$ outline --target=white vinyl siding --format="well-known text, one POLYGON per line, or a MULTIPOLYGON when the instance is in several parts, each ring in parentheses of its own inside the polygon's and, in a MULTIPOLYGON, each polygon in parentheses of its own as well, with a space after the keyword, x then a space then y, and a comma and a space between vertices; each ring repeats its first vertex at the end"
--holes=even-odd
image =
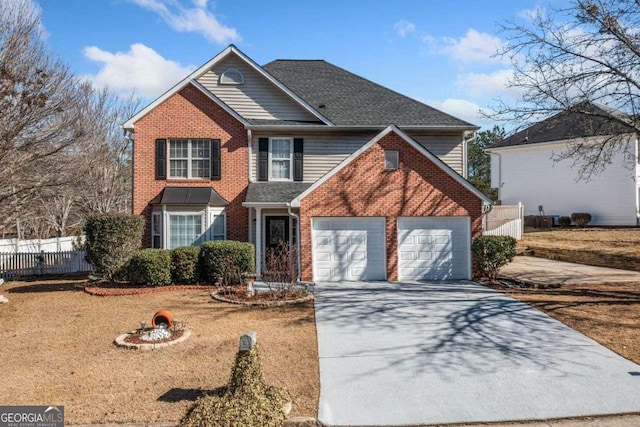
MULTIPOLYGON (((377 132, 371 131, 338 135, 326 133, 297 133, 292 137, 304 139, 303 181, 311 183, 316 181, 375 136, 377 132)), ((454 135, 419 136, 419 142, 451 167, 461 175, 463 166, 462 133, 454 135)), ((251 177, 255 182, 257 179, 258 143, 259 137, 271 137, 269 133, 254 131, 252 141, 251 177)))
POLYGON ((196 80, 244 118, 258 119, 312 121, 318 121, 318 119, 280 89, 267 80, 234 54, 232 54, 215 65, 203 75, 196 80), (219 79, 222 73, 230 69, 234 69, 240 72, 244 79, 243 84, 230 85, 226 84, 219 85, 219 79))
MULTIPOLYGON (((500 177, 499 197, 504 205, 513 205, 523 202, 525 215, 539 215, 538 206, 542 206, 546 215, 570 216, 574 212, 586 212, 592 215, 591 225, 636 225, 638 190, 636 180, 636 161, 621 153, 615 154, 603 172, 587 181, 583 180, 577 181, 577 168, 572 166, 572 159, 554 162, 553 157, 566 150, 566 144, 560 143, 497 150, 500 155, 491 155, 492 169, 495 173, 494 178, 500 177)), ((497 178, 492 184, 498 186, 497 178)))

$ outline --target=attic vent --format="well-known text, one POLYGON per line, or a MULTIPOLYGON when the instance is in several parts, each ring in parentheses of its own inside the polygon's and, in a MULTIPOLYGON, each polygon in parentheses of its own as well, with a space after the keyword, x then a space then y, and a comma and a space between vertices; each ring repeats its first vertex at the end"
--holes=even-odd
POLYGON ((244 83, 244 78, 241 72, 235 69, 228 69, 221 74, 219 81, 220 84, 225 85, 239 85, 244 83))

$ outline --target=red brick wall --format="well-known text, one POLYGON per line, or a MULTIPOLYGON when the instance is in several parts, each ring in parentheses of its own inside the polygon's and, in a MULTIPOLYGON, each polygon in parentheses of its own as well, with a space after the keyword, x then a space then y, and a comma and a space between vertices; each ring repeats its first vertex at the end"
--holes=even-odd
POLYGON ((212 187, 231 204, 227 207, 227 235, 229 239, 247 241, 248 237, 248 210, 241 205, 244 200, 248 181, 248 156, 247 135, 244 126, 192 85, 188 85, 154 109, 135 124, 133 210, 135 214, 144 215, 147 220, 147 224, 143 242, 145 247, 150 246, 150 223, 151 207, 147 204, 166 186, 212 187), (221 140, 221 180, 216 181, 204 180, 155 180, 155 142, 156 138, 208 138, 221 140))
POLYGON ((400 137, 392 132, 383 138, 309 195, 302 200, 300 211, 301 223, 301 251, 302 279, 308 281, 312 280, 311 233, 311 216, 386 216, 387 260, 388 280, 397 280, 397 216, 471 216, 472 238, 480 236, 482 232, 481 213, 482 203, 479 198, 430 161, 400 137), (400 165, 399 169, 391 171, 384 169, 384 150, 399 150, 400 165))

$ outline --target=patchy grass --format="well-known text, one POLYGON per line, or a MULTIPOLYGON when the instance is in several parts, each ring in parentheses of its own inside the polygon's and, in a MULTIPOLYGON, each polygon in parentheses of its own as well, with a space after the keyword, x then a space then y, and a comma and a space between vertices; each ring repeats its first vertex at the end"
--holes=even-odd
POLYGON ((524 234, 524 238, 518 243, 522 246, 545 248, 552 248, 570 250, 582 250, 600 252, 610 255, 623 255, 636 257, 640 257, 640 228, 609 229, 605 228, 587 228, 583 229, 566 229, 538 232, 529 232, 524 234))
POLYGON ((529 304, 586 335, 624 357, 640 364, 640 283, 604 283, 602 284, 562 285, 558 288, 550 289, 533 289, 527 288, 499 289, 504 293, 529 304))
POLYGON ((312 303, 274 308, 250 308, 213 301, 206 290, 186 290, 156 294, 96 298, 83 292, 86 281, 70 279, 7 283, 1 291, 10 300, 10 304, 0 305, 0 343, 2 347, 0 401, 3 405, 52 404, 65 406, 65 421, 71 424, 138 422, 178 422, 203 391, 215 390, 228 382, 241 334, 250 329, 257 330, 265 379, 268 384, 288 389, 293 399, 293 416, 316 416, 319 388, 317 347, 312 303), (138 327, 143 319, 150 325, 152 315, 159 309, 168 309, 192 331, 191 337, 183 343, 159 350, 144 352, 117 348, 112 342, 118 335, 138 327))

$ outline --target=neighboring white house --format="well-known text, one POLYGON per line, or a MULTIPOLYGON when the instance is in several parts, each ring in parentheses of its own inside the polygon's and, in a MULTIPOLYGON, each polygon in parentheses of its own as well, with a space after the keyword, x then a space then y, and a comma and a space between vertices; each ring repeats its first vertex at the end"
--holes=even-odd
POLYGON ((592 106, 593 115, 574 111, 561 113, 515 134, 488 150, 491 156, 491 186, 498 189, 499 200, 504 204, 524 203, 524 215, 538 215, 540 205, 546 215, 570 216, 574 212, 586 212, 592 215, 591 225, 617 225, 634 226, 638 224, 640 201, 640 168, 638 164, 638 146, 636 134, 628 134, 618 143, 626 146, 612 156, 604 171, 588 180, 579 180, 578 170, 572 159, 554 160, 574 142, 599 142, 613 131, 619 131, 620 126, 606 119, 607 111, 602 107, 592 106))

